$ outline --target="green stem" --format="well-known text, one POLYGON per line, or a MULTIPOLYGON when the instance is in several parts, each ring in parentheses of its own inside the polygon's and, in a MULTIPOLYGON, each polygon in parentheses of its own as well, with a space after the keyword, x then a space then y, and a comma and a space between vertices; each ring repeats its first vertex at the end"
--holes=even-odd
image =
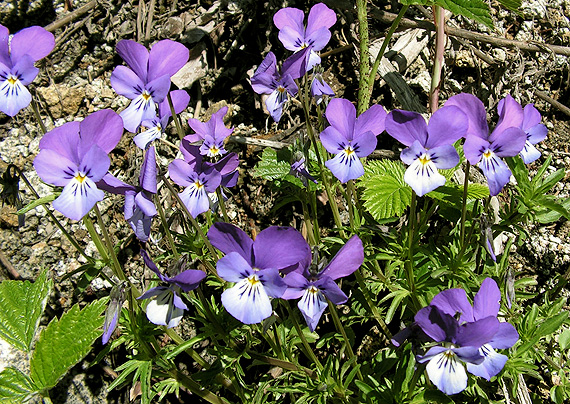
POLYGON ((44 135, 45 134, 47 133, 47 130, 42 120, 40 115, 38 106, 34 98, 33 97, 31 103, 33 112, 44 135))
POLYGON ((307 230, 307 235, 308 241, 311 246, 315 246, 316 244, 315 235, 312 220, 311 222, 311 218, 307 205, 306 200, 307 199, 303 197, 307 195, 306 194, 305 192, 304 194, 300 201, 302 206, 303 214, 303 219, 305 223, 307 230))
POLYGON ((167 96, 168 101, 172 117, 173 117, 178 135, 180 139, 181 140, 185 137, 180 120, 174 109, 173 103, 170 92, 169 92, 167 96))
POLYGON ((87 229, 89 234, 97 249, 103 260, 107 264, 109 264, 109 257, 101 239, 97 231, 96 230, 92 221, 88 214, 83 217, 83 222, 87 229))
POLYGON ((310 346, 301 328, 297 318, 296 312, 293 311, 287 300, 282 300, 285 306, 288 313, 290 313, 290 318, 292 318, 294 326, 301 341, 305 349, 306 353, 308 357, 315 365, 319 371, 323 371, 323 366, 319 360, 310 346))
MULTIPOLYGON (((94 209, 97 217, 98 223, 100 227, 112 261, 115 268, 115 273, 120 281, 127 281, 127 277, 125 275, 116 255, 113 244, 111 240, 108 232, 97 204, 95 204, 94 209)), ((131 289, 133 286, 131 284, 131 289)))
POLYGON ((205 388, 201 386, 197 383, 189 376, 176 369, 172 369, 167 373, 194 394, 210 403, 215 404, 231 404, 225 399, 219 397, 210 391, 205 388))
POLYGON ((158 194, 155 195, 157 210, 159 214, 164 231, 166 235, 167 241, 169 245, 172 250, 175 260, 179 259, 180 255, 177 250, 174 240, 170 231, 169 227, 164 210, 160 202, 158 194))
MULTIPOLYGON (((178 194, 173 187, 167 180, 164 176, 161 176, 161 179, 170 191, 172 196, 176 199, 180 207, 186 216, 190 221, 197 233, 199 235, 209 251, 213 259, 217 260, 218 254, 205 235, 198 223, 190 213, 187 208, 181 200, 178 194)), ((223 282, 224 282, 219 276, 215 270, 207 260, 203 260, 204 265, 210 270, 210 272, 223 282)))
POLYGON ((360 269, 354 272, 354 273, 358 283, 359 287, 362 292, 365 299, 375 319, 378 323, 382 331, 386 337, 389 342, 392 337, 392 335, 382 317, 375 304, 373 303, 368 290, 365 283, 364 279, 360 273, 360 269))
POLYGON ((359 72, 360 76, 359 82, 358 101, 357 115, 361 114, 368 109, 370 99, 369 86, 368 82, 370 74, 369 45, 369 32, 368 25, 367 0, 356 0, 357 15, 358 21, 359 46, 360 52, 359 72))
POLYGON ((218 198, 218 202, 222 213, 223 218, 225 222, 229 223, 230 221, 227 214, 225 203, 220 187, 219 186, 216 190, 216 194, 218 198))
POLYGON ((462 250, 465 242, 465 226, 467 206, 467 198, 468 190, 469 176, 470 164, 467 160, 466 166, 464 182, 463 193, 463 201, 461 219, 460 226, 460 245, 462 250))
MULTIPOLYGON (((95 262, 94 258, 87 255, 84 250, 68 231, 64 227, 51 211, 49 209, 46 204, 40 204, 44 209, 52 221, 65 236, 81 255, 90 262, 95 262)), ((20 178, 23 180, 27 187, 37 199, 41 198, 32 185, 22 171, 16 165, 11 165, 7 168, 13 167, 17 172, 20 178)))
MULTIPOLYGON (((199 365, 203 368, 208 369, 210 368, 210 364, 203 359, 195 350, 189 347, 185 350, 192 358, 199 365)), ((175 330, 171 328, 167 328, 166 333, 176 344, 180 345, 186 342, 177 334, 175 330)))
POLYGON ((420 304, 416 295, 416 291, 414 269, 414 243, 415 235, 416 213, 416 202, 417 198, 416 193, 412 190, 412 196, 410 208, 409 224, 408 239, 408 258, 406 262, 406 271, 409 288, 411 294, 412 300, 418 311, 421 307, 421 304, 420 304))
POLYGON ((383 42, 379 52, 375 60, 368 79, 368 91, 371 97, 372 93, 376 75, 382 58, 384 54, 388 44, 391 39, 401 20, 405 14, 409 6, 405 4, 401 9, 395 20, 393 22, 383 42))
POLYGON ((311 200, 311 204, 313 215, 313 227, 314 231, 315 245, 318 245, 320 242, 320 231, 318 221, 318 216, 317 203, 316 192, 310 192, 311 200))
POLYGON ((436 28, 436 53, 435 53, 430 92, 430 112, 433 113, 438 109, 440 84, 441 84, 441 74, 444 61, 444 54, 446 38, 445 31, 445 10, 440 6, 434 5, 434 17, 436 28))
POLYGON ((303 109, 307 128, 307 132, 315 150, 319 167, 321 174, 321 179, 325 187, 325 189, 333 215, 336 226, 339 228, 341 237, 345 237, 342 229, 342 224, 337 204, 331 189, 321 155, 318 146, 315 134, 310 120, 308 100, 309 98, 307 95, 308 89, 306 84, 305 86, 305 94, 302 101, 303 109))
POLYGON ((407 399, 410 400, 413 396, 413 395, 415 388, 420 376, 423 372, 425 368, 426 367, 422 364, 418 364, 414 372, 414 374, 411 381, 410 381, 407 399))
MULTIPOLYGON (((328 305, 331 315, 336 328, 341 334, 345 343, 347 352, 349 359, 354 360, 353 365, 354 367, 357 366, 356 357, 353 351, 349 340, 345 330, 341 322, 335 305, 327 298, 328 305)), ((360 381, 363 381, 363 376, 359 368, 357 371, 357 375, 360 381)))

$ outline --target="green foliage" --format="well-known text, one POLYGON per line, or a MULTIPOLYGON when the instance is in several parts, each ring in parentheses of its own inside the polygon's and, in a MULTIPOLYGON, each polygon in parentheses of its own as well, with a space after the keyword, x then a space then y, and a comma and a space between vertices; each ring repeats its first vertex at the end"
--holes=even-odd
POLYGON ((43 271, 34 283, 27 281, 5 281, 0 284, 0 336, 16 348, 28 352, 31 350, 32 341, 37 329, 41 315, 45 307, 52 286, 52 282, 47 276, 47 271, 43 271))
POLYGON ((103 318, 101 315, 105 308, 108 299, 102 299, 88 305, 80 311, 79 304, 75 305, 59 319, 54 318, 41 333, 30 362, 31 377, 39 390, 49 389, 55 386, 60 378, 64 376, 68 369, 81 360, 90 350, 93 343, 102 333, 103 318))
POLYGON ((61 193, 62 192, 58 192, 39 198, 31 202, 17 212, 18 215, 22 215, 37 207, 41 205, 50 203, 51 202, 57 198, 61 193))
POLYGON ((265 148, 262 153, 261 159, 255 168, 252 175, 255 177, 260 177, 269 180, 273 180, 282 179, 289 174, 291 167, 290 163, 278 158, 277 150, 270 148, 265 148))
POLYGON ((463 16, 485 25, 492 30, 493 25, 488 4, 482 0, 435 0, 435 4, 436 4, 450 11, 455 14, 463 16))
POLYGON ((19 404, 28 401, 34 394, 35 396, 37 390, 28 376, 16 369, 9 367, 0 372, 0 404, 19 404))
POLYGON ((518 214, 525 220, 531 220, 535 218, 542 223, 551 223, 563 216, 567 219, 570 219, 570 204, 568 200, 560 201, 554 196, 548 194, 558 182, 564 178, 565 170, 561 168, 547 175, 548 168, 552 160, 552 156, 549 156, 531 180, 528 169, 520 157, 507 158, 506 161, 514 176, 517 181, 517 186, 516 205, 511 204, 508 215, 518 214))
POLYGON ((380 220, 401 215, 411 202, 412 190, 404 181, 405 166, 399 161, 382 160, 380 161, 369 161, 365 166, 365 173, 358 185, 364 189, 362 197, 365 207, 375 220, 380 220))

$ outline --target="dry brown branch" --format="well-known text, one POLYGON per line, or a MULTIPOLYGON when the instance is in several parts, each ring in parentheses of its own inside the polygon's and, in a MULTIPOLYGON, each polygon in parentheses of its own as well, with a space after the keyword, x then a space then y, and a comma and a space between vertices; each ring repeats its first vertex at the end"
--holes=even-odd
POLYGON ((83 6, 70 13, 64 17, 46 26, 45 29, 50 32, 53 32, 59 28, 73 21, 80 16, 86 13, 96 6, 98 0, 92 0, 83 6))
MULTIPOLYGON (((517 48, 524 51, 533 52, 551 52, 566 56, 570 56, 570 47, 546 44, 541 44, 537 45, 535 41, 520 41, 497 37, 492 36, 471 31, 447 26, 445 32, 449 35, 479 42, 488 43, 500 47, 506 47, 517 48)), ((435 27, 433 23, 426 21, 416 21, 404 18, 400 22, 400 28, 419 28, 431 31, 435 31, 435 27)), ((384 23, 391 23, 398 15, 391 13, 378 10, 371 10, 371 17, 376 19, 384 23)))
POLYGON ((535 93, 536 96, 547 102, 561 111, 567 115, 570 116, 570 108, 569 108, 556 100, 552 98, 545 93, 539 90, 536 90, 535 93))

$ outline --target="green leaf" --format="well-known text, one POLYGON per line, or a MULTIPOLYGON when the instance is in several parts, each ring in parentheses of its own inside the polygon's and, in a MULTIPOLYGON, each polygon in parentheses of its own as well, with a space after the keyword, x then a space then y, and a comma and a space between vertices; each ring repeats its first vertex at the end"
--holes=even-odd
POLYGON ((483 24, 487 26, 488 28, 493 29, 493 24, 490 15, 490 11, 487 3, 481 0, 436 0, 434 3, 448 10, 457 15, 461 15, 483 24))
POLYGON ((289 174, 291 167, 289 163, 278 159, 277 152, 276 150, 269 148, 265 148, 262 154, 261 161, 257 165, 252 174, 255 177, 261 177, 268 180, 282 179, 289 174))
POLYGON ((559 343, 561 350, 562 351, 566 351, 566 350, 570 345, 570 329, 567 329, 559 335, 559 343))
POLYGON ((401 215, 410 204, 411 200, 412 190, 404 181, 405 168, 401 162, 397 161, 382 160, 380 161, 370 161, 365 167, 365 174, 359 184, 360 187, 364 188, 363 197, 365 207, 376 220, 379 220, 401 215))
POLYGON ((47 271, 43 271, 34 284, 28 281, 5 281, 0 284, 0 336, 5 340, 15 347, 24 351, 29 352, 42 313, 45 307, 52 285, 52 281, 47 278, 47 271))
POLYGON ((60 378, 64 376, 67 370, 84 358, 90 350, 93 343, 102 333, 103 318, 101 315, 105 308, 108 299, 100 299, 80 310, 78 304, 74 305, 68 312, 62 315, 60 319, 54 318, 41 333, 30 362, 30 370, 31 378, 40 390, 49 389, 55 386, 60 378))
POLYGON ((516 11, 517 10, 521 7, 522 1, 523 0, 498 0, 501 5, 506 8, 512 11, 516 11))
POLYGON ((24 214, 37 207, 38 206, 51 202, 57 198, 61 193, 62 192, 57 192, 35 200, 30 203, 18 211, 17 212, 18 216, 24 214))
POLYGON ((0 404, 13 404, 26 402, 37 390, 28 376, 16 369, 9 367, 0 372, 0 404))
POLYGON ((535 336, 539 336, 541 337, 549 335, 554 333, 564 322, 568 317, 568 312, 564 311, 553 317, 546 319, 538 328, 535 333, 535 336))

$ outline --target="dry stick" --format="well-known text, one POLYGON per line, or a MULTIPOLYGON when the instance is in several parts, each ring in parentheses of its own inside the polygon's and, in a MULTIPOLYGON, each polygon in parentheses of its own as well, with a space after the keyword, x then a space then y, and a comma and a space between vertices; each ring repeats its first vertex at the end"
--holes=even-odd
POLYGON ((553 106, 557 108, 564 113, 569 116, 570 116, 570 108, 567 107, 561 103, 547 95, 547 94, 539 90, 535 90, 535 95, 545 101, 549 103, 553 106))
POLYGON ((430 112, 435 113, 438 108, 439 100, 439 94, 441 83, 441 75, 443 67, 446 38, 445 29, 445 14, 444 10, 441 6, 433 5, 434 20, 436 23, 436 52, 434 58, 433 70, 431 82, 431 88, 429 100, 430 112))
POLYGON ((97 0, 93 0, 81 7, 70 13, 64 17, 44 27, 47 31, 52 32, 74 20, 80 16, 86 13, 97 5, 97 0))
MULTIPOLYGON (((523 51, 534 52, 551 52, 566 56, 570 56, 570 47, 539 43, 535 41, 520 41, 486 35, 463 29, 451 27, 447 26, 445 31, 448 35, 490 44, 497 46, 518 48, 523 51)), ((435 31, 436 29, 433 23, 426 21, 416 21, 404 18, 400 22, 399 26, 404 29, 409 28, 418 28, 431 31, 435 31)), ((390 23, 397 18, 396 14, 391 13, 378 10, 374 10, 370 13, 370 17, 385 23, 390 23)))
POLYGON ((136 23, 137 33, 137 42, 141 43, 142 31, 142 22, 144 6, 144 0, 139 0, 136 23))
POLYGON ((18 273, 16 269, 0 249, 0 263, 7 269, 11 276, 15 279, 20 279, 21 277, 19 273, 18 273))
POLYGON ((150 41, 150 39, 152 27, 154 12, 156 0, 150 0, 147 22, 145 36, 145 42, 146 42, 150 41))

